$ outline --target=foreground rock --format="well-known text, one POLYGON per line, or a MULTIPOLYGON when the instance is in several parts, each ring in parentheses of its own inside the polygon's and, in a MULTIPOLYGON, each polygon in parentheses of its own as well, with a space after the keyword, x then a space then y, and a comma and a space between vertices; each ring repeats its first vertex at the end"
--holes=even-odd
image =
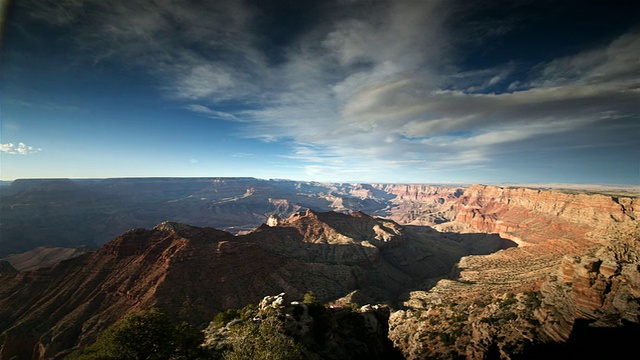
MULTIPOLYGON (((637 256, 640 252, 638 241, 629 239, 618 246, 606 247, 591 256, 565 256, 561 263, 539 287, 531 287, 530 291, 498 292, 482 292, 479 285, 463 278, 456 281, 442 281, 429 292, 415 292, 409 302, 411 310, 394 312, 390 318, 390 337, 408 359, 441 358, 512 358, 527 357, 549 344, 566 342, 571 339, 578 326, 584 334, 590 331, 584 324, 598 328, 626 327, 639 336, 640 312, 640 263, 637 256)), ((619 353, 621 348, 630 349, 633 344, 618 344, 612 352, 619 353)), ((588 348, 591 344, 580 344, 588 348)))
POLYGON ((238 351, 238 347, 255 346, 254 352, 268 352, 275 356, 275 349, 265 348, 268 342, 261 338, 259 329, 268 323, 270 332, 265 336, 276 336, 280 333, 290 339, 292 345, 298 350, 299 358, 316 360, 325 359, 402 359, 401 355, 392 345, 388 338, 388 320, 391 309, 385 305, 367 305, 360 307, 328 307, 318 303, 289 302, 285 292, 275 296, 267 296, 260 303, 257 309, 244 309, 231 316, 228 322, 212 322, 205 332, 206 336, 204 347, 211 350, 220 358, 228 351, 238 351), (243 335, 246 339, 237 339, 243 335), (264 344, 262 349, 260 345, 262 340, 264 344))

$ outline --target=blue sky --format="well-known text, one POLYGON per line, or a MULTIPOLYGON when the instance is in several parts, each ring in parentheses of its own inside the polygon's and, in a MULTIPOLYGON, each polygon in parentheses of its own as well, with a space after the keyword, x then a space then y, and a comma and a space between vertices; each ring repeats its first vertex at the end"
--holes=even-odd
POLYGON ((321 1, 186 1, 3 0, 2 6, 0 175, 1 179, 56 177, 237 176, 342 182, 384 182, 583 183, 640 184, 640 11, 632 2, 599 1, 365 1, 349 0, 321 1))

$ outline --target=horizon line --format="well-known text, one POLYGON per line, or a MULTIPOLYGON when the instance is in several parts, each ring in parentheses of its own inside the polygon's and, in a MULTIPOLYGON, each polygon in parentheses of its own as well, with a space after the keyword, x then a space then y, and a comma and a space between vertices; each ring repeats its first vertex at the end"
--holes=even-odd
POLYGON ((541 188, 583 190, 590 190, 589 187, 612 188, 632 190, 640 192, 640 184, 591 183, 574 183, 552 182, 463 182, 445 181, 411 182, 382 182, 360 181, 330 181, 302 180, 279 178, 263 178, 248 176, 121 176, 114 177, 40 177, 8 179, 0 179, 0 182, 31 181, 47 181, 66 180, 79 181, 102 180, 133 180, 156 179, 244 179, 250 179, 264 181, 280 181, 303 182, 325 184, 368 184, 403 185, 442 185, 467 187, 473 185, 504 186, 526 187, 541 188))

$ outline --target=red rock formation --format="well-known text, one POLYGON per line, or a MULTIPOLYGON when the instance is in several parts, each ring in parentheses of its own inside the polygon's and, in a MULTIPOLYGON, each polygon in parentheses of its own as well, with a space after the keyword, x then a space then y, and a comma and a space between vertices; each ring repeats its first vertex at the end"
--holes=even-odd
POLYGON ((493 233, 524 244, 534 244, 550 240, 567 240, 580 241, 583 237, 603 244, 611 239, 611 234, 634 231, 633 223, 640 217, 640 209, 635 198, 579 193, 557 190, 547 190, 476 185, 472 185, 467 188, 418 185, 376 185, 377 189, 396 195, 393 202, 397 205, 390 210, 390 218, 402 224, 436 225, 441 230, 493 233))
MULTIPOLYGON (((218 242, 233 236, 214 229, 201 229, 188 240, 181 234, 169 228, 171 224, 162 224, 153 230, 138 229, 127 232, 96 252, 65 261, 55 267, 20 273, 12 276, 3 276, 0 280, 0 319, 5 331, 1 334, 0 358, 10 358, 15 355, 33 354, 34 358, 48 358, 78 341, 82 343, 95 338, 96 333, 126 314, 130 312, 159 305, 159 294, 164 293, 167 300, 177 300, 174 306, 178 306, 185 301, 179 295, 167 298, 167 293, 171 294, 174 283, 167 281, 172 265, 182 257, 177 254, 207 253, 218 242)), ((203 304, 194 312, 203 311, 211 315, 213 310, 203 304)))
POLYGON ((556 274, 541 286, 543 302, 541 308, 537 311, 537 316, 543 326, 543 334, 550 340, 560 342, 569 339, 575 321, 579 319, 589 320, 601 327, 620 326, 622 321, 640 323, 640 258, 640 239, 624 242, 629 246, 603 248, 594 255, 580 256, 565 256, 556 274))
POLYGON ((465 190, 464 194, 451 201, 454 215, 451 222, 435 226, 440 229, 496 233, 525 245, 488 255, 463 257, 458 265, 458 279, 441 281, 430 291, 414 291, 406 304, 411 310, 395 312, 390 319, 390 337, 409 359, 465 357, 469 359, 486 357, 492 349, 505 359, 539 342, 567 340, 577 319, 585 319, 609 326, 619 325, 621 320, 639 323, 638 314, 640 247, 637 199, 601 195, 573 194, 559 191, 505 188, 474 185, 465 190), (531 294, 535 294, 543 305, 533 313, 531 294))
POLYGON ((286 292, 299 299, 310 289, 322 300, 337 299, 357 289, 370 300, 391 301, 398 295, 431 277, 444 275, 465 252, 464 246, 456 241, 443 238, 436 233, 419 233, 404 229, 392 221, 374 218, 360 213, 348 214, 307 212, 293 216, 272 227, 265 225, 243 236, 237 236, 211 228, 201 228, 170 222, 162 223, 151 230, 139 229, 131 230, 111 241, 95 252, 64 261, 54 267, 25 272, 0 274, 0 358, 5 359, 17 355, 31 354, 37 359, 53 357, 74 346, 88 344, 94 340, 98 332, 128 313, 153 307, 163 308, 180 320, 197 324, 209 322, 217 312, 231 307, 238 308, 260 299, 267 294, 286 292))
POLYGON ((629 227, 640 215, 640 211, 635 198, 619 198, 595 194, 571 194, 555 190, 541 190, 521 188, 506 188, 491 186, 471 185, 457 201, 453 208, 458 212, 454 223, 467 225, 471 230, 499 234, 503 237, 528 243, 540 243, 548 240, 559 239, 578 240, 584 237, 604 243, 609 239, 611 234, 621 231, 620 226, 629 227))
POLYGON ((459 196, 463 194, 464 188, 453 188, 423 185, 374 185, 375 188, 389 194, 397 196, 392 200, 395 206, 391 208, 389 218, 402 224, 431 225, 450 221, 455 217, 454 206, 459 196))

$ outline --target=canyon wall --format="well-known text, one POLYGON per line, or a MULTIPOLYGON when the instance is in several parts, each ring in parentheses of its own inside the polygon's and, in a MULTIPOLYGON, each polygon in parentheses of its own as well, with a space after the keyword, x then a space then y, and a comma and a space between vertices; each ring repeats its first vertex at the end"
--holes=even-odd
POLYGON ((619 233, 634 230, 633 222, 640 217, 640 208, 636 197, 581 193, 576 191, 550 190, 479 185, 472 185, 468 187, 446 187, 419 185, 376 185, 376 188, 397 196, 392 201, 394 205, 389 211, 389 218, 403 224, 435 225, 438 230, 447 231, 494 233, 506 238, 528 244, 533 244, 555 239, 578 240, 583 237, 604 243, 619 233))
MULTIPOLYGON (((495 233, 519 243, 520 247, 507 249, 489 255, 464 257, 458 264, 454 278, 441 280, 430 290, 414 291, 405 303, 408 309, 394 313, 390 319, 390 337, 408 359, 465 357, 469 359, 488 357, 515 358, 541 344, 565 341, 570 338, 575 322, 582 320, 602 326, 619 326, 625 323, 638 323, 638 293, 640 234, 638 221, 639 211, 636 198, 589 194, 577 194, 555 190, 541 190, 474 185, 453 196, 445 197, 440 194, 456 194, 452 188, 447 192, 424 188, 404 189, 404 198, 397 200, 400 207, 419 209, 406 198, 420 198, 431 204, 440 203, 440 207, 432 206, 436 211, 447 212, 449 220, 433 226, 442 231, 495 233)), ((413 223, 430 217, 417 215, 413 223)))

